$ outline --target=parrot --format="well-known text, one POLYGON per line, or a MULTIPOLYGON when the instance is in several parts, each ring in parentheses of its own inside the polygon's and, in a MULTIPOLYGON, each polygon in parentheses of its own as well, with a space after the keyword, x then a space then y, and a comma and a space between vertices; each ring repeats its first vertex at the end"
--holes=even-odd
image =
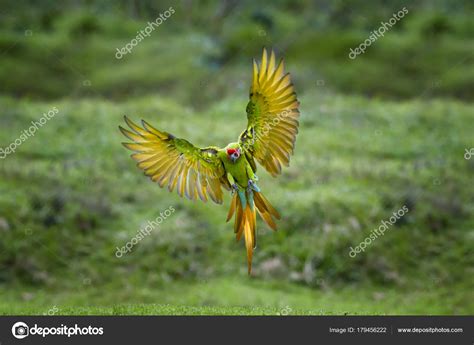
POLYGON ((132 142, 121 143, 128 149, 134 152, 131 156, 145 175, 162 188, 167 188, 169 192, 176 190, 179 196, 192 200, 199 199, 206 203, 209 199, 218 204, 223 204, 223 189, 232 196, 226 222, 234 218, 234 232, 238 242, 244 234, 247 259, 247 273, 251 276, 253 252, 256 247, 256 212, 271 229, 277 230, 276 220, 281 220, 281 215, 264 196, 258 184, 256 161, 275 178, 282 172, 282 166, 288 167, 294 151, 299 124, 299 102, 289 73, 285 73, 283 58, 277 63, 273 48, 269 54, 264 47, 259 65, 254 58, 249 100, 246 107, 247 125, 236 141, 223 148, 211 146, 201 148, 194 145, 187 140, 156 128, 143 119, 139 126, 124 115, 124 120, 129 129, 119 126, 121 133, 132 142))

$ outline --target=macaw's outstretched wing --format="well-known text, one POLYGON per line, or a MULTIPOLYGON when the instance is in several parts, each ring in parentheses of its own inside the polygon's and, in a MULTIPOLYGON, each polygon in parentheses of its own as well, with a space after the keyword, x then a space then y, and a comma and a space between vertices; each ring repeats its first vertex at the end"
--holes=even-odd
POLYGON ((223 200, 223 194, 221 188, 221 182, 225 173, 222 163, 217 156, 218 148, 214 147, 200 148, 196 147, 186 140, 177 138, 166 132, 158 130, 143 120, 141 128, 126 117, 125 121, 132 131, 119 127, 122 133, 134 143, 122 143, 125 147, 136 152, 130 156, 136 161, 138 167, 144 170, 145 174, 162 187, 167 186, 171 193, 175 187, 180 196, 185 196, 192 201, 198 197, 205 202, 210 198, 216 203, 221 204, 223 200))
POLYGON ((248 121, 247 129, 239 136, 239 142, 248 157, 253 156, 270 173, 275 177, 280 174, 282 165, 288 166, 290 157, 293 152, 296 138, 298 131, 299 103, 288 72, 285 75, 283 59, 276 66, 275 61, 275 55, 273 50, 268 58, 266 49, 264 49, 260 67, 253 60, 253 79, 250 91, 250 100, 246 108, 248 121))

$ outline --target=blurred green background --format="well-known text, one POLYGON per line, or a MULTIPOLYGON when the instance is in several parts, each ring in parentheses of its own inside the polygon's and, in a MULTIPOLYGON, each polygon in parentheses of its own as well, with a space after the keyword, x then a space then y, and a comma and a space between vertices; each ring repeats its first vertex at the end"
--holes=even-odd
POLYGON ((32 1, 3 1, 0 14, 0 148, 5 149, 46 112, 56 107, 59 113, 0 162, 0 314, 453 314, 474 314, 474 160, 463 156, 474 144, 474 116, 473 3, 469 1, 420 1, 415 4, 395 0, 372 3, 364 1, 192 1, 32 1), (276 180, 260 168, 260 184, 264 194, 283 215, 276 233, 258 223, 259 246, 254 255, 254 275, 247 277, 244 243, 236 243, 231 224, 224 223, 230 197, 220 206, 185 200, 163 190, 143 176, 120 143, 124 140, 117 128, 125 114, 135 120, 142 119, 198 145, 224 145, 235 140, 246 124, 245 109, 251 77, 251 58, 260 58, 262 46, 271 47, 285 59, 301 103, 301 126, 291 166, 276 180), (114 252, 171 205, 177 210, 128 254, 118 259, 114 252), (348 253, 404 204, 411 211, 353 259, 348 253), (350 59, 348 53, 405 6, 409 12, 356 59, 350 59), (176 12, 119 60, 114 55, 170 6, 176 12))

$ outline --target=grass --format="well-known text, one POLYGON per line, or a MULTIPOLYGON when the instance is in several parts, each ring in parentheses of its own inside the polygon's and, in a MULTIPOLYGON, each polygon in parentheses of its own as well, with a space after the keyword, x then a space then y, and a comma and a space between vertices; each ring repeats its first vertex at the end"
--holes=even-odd
MULTIPOLYGON (((320 289, 316 290, 284 283, 270 283, 221 278, 197 283, 177 283, 151 290, 147 287, 137 288, 132 291, 120 292, 115 288, 90 286, 72 291, 45 291, 33 289, 28 293, 19 296, 17 291, 1 291, 4 298, 0 303, 0 313, 6 315, 41 315, 49 312, 56 315, 287 315, 409 315, 426 314, 428 309, 430 314, 469 314, 473 307, 472 299, 463 299, 449 292, 453 287, 438 287, 416 290, 407 289, 403 291, 393 288, 385 289, 373 286, 351 286, 320 289), (138 300, 144 303, 114 303, 118 300, 138 300), (101 295, 101 291, 115 291, 114 294, 101 295), (29 300, 22 303, 17 303, 21 298, 29 300), (227 305, 229 301, 234 301, 235 305, 227 305)), ((463 289, 462 285, 455 288, 463 289)))
POLYGON ((151 185, 134 166, 126 151, 119 144, 123 139, 116 128, 125 113, 136 119, 145 118, 157 126, 184 137, 199 145, 232 141, 246 122, 241 113, 246 98, 225 98, 205 111, 190 110, 165 97, 145 97, 119 103, 93 99, 52 102, 17 101, 3 97, 0 102, 6 111, 0 121, 11 130, 0 133, 0 143, 8 143, 42 113, 56 106, 60 113, 3 161, 0 200, 3 220, 2 253, 2 313, 40 313, 56 305, 65 313, 164 313, 177 308, 184 313, 274 313, 287 305, 296 313, 350 314, 471 313, 474 309, 467 277, 472 269, 472 219, 467 216, 473 207, 469 172, 473 169, 472 162, 463 159, 464 147, 469 147, 472 134, 469 106, 457 101, 409 101, 399 103, 335 95, 324 91, 315 96, 311 93, 301 94, 302 108, 301 129, 291 167, 277 180, 260 171, 261 188, 284 215, 278 233, 272 233, 259 224, 259 247, 254 258, 254 277, 249 281, 245 273, 245 256, 242 244, 236 245, 229 224, 224 223, 226 207, 189 202, 151 185), (132 253, 121 259, 115 257, 115 247, 123 245, 144 223, 173 204, 177 210, 158 231, 135 247, 132 253), (385 218, 406 203, 411 212, 355 259, 348 258, 349 247, 357 245, 385 218))

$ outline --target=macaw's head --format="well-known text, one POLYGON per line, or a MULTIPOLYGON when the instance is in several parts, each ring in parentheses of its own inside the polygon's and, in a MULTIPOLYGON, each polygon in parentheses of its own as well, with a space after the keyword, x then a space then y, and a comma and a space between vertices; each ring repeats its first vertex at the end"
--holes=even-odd
POLYGON ((241 154, 241 150, 239 144, 232 144, 227 146, 226 151, 228 159, 232 161, 234 163, 237 161, 241 154))

